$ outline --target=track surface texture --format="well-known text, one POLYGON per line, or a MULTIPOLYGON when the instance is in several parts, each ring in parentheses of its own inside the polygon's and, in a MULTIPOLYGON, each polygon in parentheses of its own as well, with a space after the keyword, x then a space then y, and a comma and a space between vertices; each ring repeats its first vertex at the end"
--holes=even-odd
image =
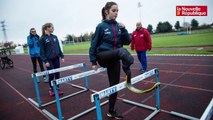
MULTIPOLYGON (((200 118, 208 105, 213 96, 213 56, 148 56, 148 69, 159 68, 159 81, 161 82, 160 91, 160 108, 161 110, 152 120, 184 120, 183 118, 177 117, 169 114, 170 111, 174 111, 192 116, 198 118, 200 118)), ((9 56, 14 62, 14 68, 11 68, 0 70, 0 120, 48 120, 50 118, 44 114, 41 110, 45 109, 55 116, 58 117, 56 104, 52 104, 41 108, 39 108, 32 104, 27 98, 31 98, 36 101, 35 87, 31 76, 32 72, 32 64, 28 55, 13 55, 9 56)), ((116 105, 116 109, 124 115, 124 120, 141 120, 147 117, 152 111, 122 102, 122 99, 126 99, 155 107, 155 93, 154 91, 144 94, 137 94, 133 93, 127 89, 125 89, 118 92, 118 99, 116 105)), ((88 91, 64 100, 60 102, 64 119, 68 119, 75 115, 80 113, 96 105, 90 101, 90 95, 94 92, 88 91)), ((92 90, 99 91, 108 87, 108 78, 106 72, 102 72, 88 77, 89 87, 92 90)), ((87 67, 87 70, 91 70, 91 66, 88 55, 65 55, 65 62, 61 63, 61 67, 82 63, 86 63, 87 67)), ((64 93, 62 97, 73 93, 79 91, 79 89, 72 87, 71 84, 82 86, 86 86, 83 79, 76 80, 63 84, 59 86, 64 93)), ((48 92, 49 88, 48 84, 43 82, 42 78, 40 78, 39 89, 42 103, 46 103, 55 99, 55 97, 49 97, 48 92)), ((155 82, 155 77, 152 77, 133 85, 140 89, 144 89, 150 87, 155 82)), ((140 64, 136 56, 134 56, 135 60, 134 64, 131 67, 133 73, 132 77, 139 75, 140 64)), ((61 72, 61 77, 63 77, 83 72, 83 68, 79 68, 61 72)), ((96 112, 95 110, 77 119, 80 120, 96 120, 96 112)), ((102 107, 102 112, 103 120, 114 120, 106 117, 108 106, 109 105, 107 104, 102 107)), ((125 80, 124 72, 121 69, 121 77, 120 82, 125 80)), ((100 101, 108 100, 106 98, 100 101)))

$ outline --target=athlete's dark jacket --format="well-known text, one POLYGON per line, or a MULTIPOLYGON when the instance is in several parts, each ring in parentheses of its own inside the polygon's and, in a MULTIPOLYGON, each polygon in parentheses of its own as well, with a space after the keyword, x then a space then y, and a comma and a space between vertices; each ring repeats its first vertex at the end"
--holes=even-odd
POLYGON ((102 51, 112 50, 118 48, 123 47, 121 46, 130 44, 131 41, 130 36, 128 32, 125 28, 119 28, 119 24, 116 21, 112 20, 103 20, 96 28, 96 30, 93 38, 91 42, 91 46, 89 51, 90 59, 91 63, 92 61, 92 65, 97 65, 96 61, 97 61, 96 57, 97 53, 101 52, 102 51))
POLYGON ((51 33, 49 37, 49 35, 45 35, 41 37, 40 44, 40 52, 41 58, 45 63, 49 61, 47 60, 53 59, 57 57, 59 57, 63 58, 64 56, 61 50, 57 36, 56 36, 52 34, 51 33))

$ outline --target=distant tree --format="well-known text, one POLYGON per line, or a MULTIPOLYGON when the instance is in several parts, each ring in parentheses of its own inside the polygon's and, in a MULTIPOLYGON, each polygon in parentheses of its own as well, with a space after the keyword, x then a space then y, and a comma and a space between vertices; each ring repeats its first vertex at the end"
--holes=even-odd
POLYGON ((80 37, 80 42, 85 42, 85 38, 82 34, 80 37))
POLYGON ((161 31, 162 27, 161 29, 162 23, 163 22, 159 22, 156 28, 156 33, 160 33, 162 30, 161 31))
POLYGON ((90 32, 90 38, 92 39, 94 37, 94 33, 92 32, 90 32))
POLYGON ((211 28, 211 24, 203 24, 199 26, 199 29, 206 29, 211 28))
POLYGON ((199 24, 197 20, 193 19, 192 19, 191 23, 192 29, 194 29, 198 28, 199 24))
POLYGON ((91 39, 89 34, 87 33, 86 32, 83 36, 85 40, 85 41, 89 41, 91 39))
POLYGON ((165 22, 161 23, 163 22, 159 22, 157 26, 156 31, 158 33, 171 32, 172 30, 172 25, 167 21, 165 22))
POLYGON ((68 41, 73 41, 73 39, 71 35, 69 33, 67 36, 66 34, 65 40, 68 41))
POLYGON ((147 28, 147 29, 151 35, 152 32, 153 34, 153 29, 152 25, 149 24, 147 28))
POLYGON ((5 48, 12 48, 14 45, 13 41, 9 41, 11 42, 5 42, 4 45, 5 48))
POLYGON ((175 25, 175 29, 178 30, 180 29, 180 22, 178 20, 175 25))
POLYGON ((22 45, 24 46, 22 47, 27 48, 28 44, 26 43, 22 45))
POLYGON ((171 32, 172 31, 172 27, 174 27, 167 21, 165 22, 166 28, 166 32, 171 32))

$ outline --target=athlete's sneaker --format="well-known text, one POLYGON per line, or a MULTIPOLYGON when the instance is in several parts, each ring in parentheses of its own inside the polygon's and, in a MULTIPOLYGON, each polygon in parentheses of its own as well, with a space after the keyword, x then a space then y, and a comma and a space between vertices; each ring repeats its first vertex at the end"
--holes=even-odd
POLYGON ((44 77, 43 79, 45 83, 48 83, 49 81, 48 77, 44 77))
POLYGON ((119 120, 123 119, 123 116, 114 110, 115 111, 109 112, 108 111, 107 116, 111 118, 115 118, 115 119, 119 120))
POLYGON ((55 94, 53 89, 51 88, 49 88, 49 94, 50 96, 54 96, 55 94))
POLYGON ((58 93, 59 95, 63 95, 63 93, 58 87, 58 93))

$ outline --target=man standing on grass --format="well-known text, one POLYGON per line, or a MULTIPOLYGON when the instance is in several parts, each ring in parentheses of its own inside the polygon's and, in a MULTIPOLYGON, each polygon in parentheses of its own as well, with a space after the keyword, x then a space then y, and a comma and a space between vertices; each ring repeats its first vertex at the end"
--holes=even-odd
POLYGON ((132 36, 132 40, 130 45, 131 49, 131 50, 135 50, 137 53, 138 58, 141 64, 141 67, 140 72, 143 73, 147 71, 147 61, 146 52, 147 50, 150 51, 152 47, 152 41, 149 33, 147 29, 143 28, 141 22, 137 22, 136 25, 136 29, 137 30, 133 31, 131 38, 132 36))

